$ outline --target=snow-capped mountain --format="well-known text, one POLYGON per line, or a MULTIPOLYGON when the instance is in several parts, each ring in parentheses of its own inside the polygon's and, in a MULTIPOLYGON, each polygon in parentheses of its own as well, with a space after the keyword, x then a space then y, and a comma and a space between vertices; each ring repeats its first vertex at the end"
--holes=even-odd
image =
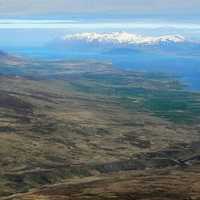
POLYGON ((180 35, 172 35, 150 36, 138 35, 138 34, 123 32, 100 33, 94 32, 87 32, 83 33, 68 34, 49 44, 49 47, 52 49, 62 48, 64 52, 72 52, 77 53, 81 52, 82 54, 86 53, 111 56, 109 55, 125 55, 129 54, 132 55, 138 53, 138 52, 158 54, 159 53, 178 55, 195 55, 200 54, 200 44, 192 41, 180 35))
POLYGON ((90 32, 88 33, 79 33, 65 36, 61 39, 66 42, 74 41, 78 42, 78 41, 83 43, 84 42, 93 44, 96 43, 102 44, 103 43, 109 43, 119 45, 145 45, 151 45, 163 43, 169 42, 167 43, 181 43, 186 41, 186 39, 182 36, 178 35, 174 35, 154 36, 145 36, 124 32, 101 33, 90 32))

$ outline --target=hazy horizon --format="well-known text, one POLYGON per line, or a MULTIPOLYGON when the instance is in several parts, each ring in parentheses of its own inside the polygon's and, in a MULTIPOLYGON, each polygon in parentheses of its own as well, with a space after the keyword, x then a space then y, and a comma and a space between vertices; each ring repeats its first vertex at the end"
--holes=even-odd
POLYGON ((163 1, 157 0, 80 0, 71 1, 67 0, 59 0, 55 1, 47 0, 40 1, 32 0, 0 0, 0 48, 29 46, 40 47, 67 34, 87 32, 116 32, 123 31, 148 36, 176 34, 182 35, 187 38, 200 41, 200 15, 199 11, 200 3, 198 0, 185 1, 177 0, 167 0, 163 1))
POLYGON ((200 41, 200 23, 196 20, 195 22, 196 17, 180 19, 171 16, 167 18, 163 16, 152 16, 152 17, 129 15, 102 15, 96 14, 98 15, 86 15, 60 16, 52 15, 51 18, 46 17, 28 18, 18 19, 20 18, 0 18, 0 48, 12 47, 29 46, 42 46, 49 42, 53 40, 61 37, 67 34, 75 33, 88 32, 123 32, 123 31, 142 35, 147 36, 156 36, 163 35, 178 34, 183 36, 189 39, 200 41))
POLYGON ((61 0, 54 1, 48 0, 39 1, 33 0, 18 0, 16 3, 16 0, 1 0, 0 5, 0 10, 1 16, 20 16, 35 15, 48 14, 52 15, 60 13, 109 13, 131 13, 143 15, 146 14, 160 14, 173 15, 171 14, 181 15, 183 14, 188 15, 199 14, 200 1, 196 0, 187 1, 175 0, 167 0, 163 1, 157 0, 100 0, 102 1, 94 0, 75 0, 77 1, 61 0))

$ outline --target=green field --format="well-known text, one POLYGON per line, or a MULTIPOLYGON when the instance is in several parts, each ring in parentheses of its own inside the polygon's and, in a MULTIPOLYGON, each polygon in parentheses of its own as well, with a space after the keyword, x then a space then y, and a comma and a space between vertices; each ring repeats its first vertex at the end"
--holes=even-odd
MULTIPOLYGON (((48 61, 18 60, 13 64, 1 61, 0 92, 0 197, 4 197, 42 187, 42 186, 71 181, 78 183, 88 177, 92 181, 97 178, 109 177, 116 173, 111 179, 111 185, 122 180, 114 178, 121 172, 123 177, 127 178, 127 171, 135 171, 132 176, 136 176, 137 172, 149 169, 158 170, 173 169, 182 166, 186 159, 192 158, 192 165, 197 162, 200 151, 199 139, 200 101, 200 93, 187 91, 177 78, 167 74, 134 72, 117 69, 110 64, 91 61, 74 62, 64 61, 48 61)), ((41 198, 35 197, 26 199, 36 200, 41 198)), ((10 199, 20 199, 17 197, 10 197, 10 199)), ((42 199, 49 200, 46 196, 42 199)))

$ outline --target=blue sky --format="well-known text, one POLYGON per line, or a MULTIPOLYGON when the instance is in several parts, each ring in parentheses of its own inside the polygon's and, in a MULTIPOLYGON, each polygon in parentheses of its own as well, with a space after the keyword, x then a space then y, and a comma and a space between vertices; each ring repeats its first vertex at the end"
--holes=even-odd
POLYGON ((51 15, 63 13, 65 14, 74 13, 129 13, 142 15, 147 14, 162 14, 169 15, 173 14, 180 15, 192 15, 199 14, 200 2, 199 0, 138 0, 72 0, 13 0, 0 0, 0 16, 16 16, 39 15, 47 15, 45 14, 51 15))
POLYGON ((67 34, 92 31, 95 32, 125 31, 145 35, 154 35, 177 34, 183 35, 190 38, 194 38, 200 40, 200 16, 200 0, 118 0, 0 0, 0 46, 38 45, 42 45, 50 41, 67 34))
POLYGON ((62 37, 67 34, 79 33, 84 32, 119 32, 123 31, 142 35, 149 36, 172 35, 174 34, 181 35, 189 39, 196 40, 200 41, 200 24, 196 23, 170 22, 165 22, 161 21, 151 22, 144 20, 133 20, 129 22, 100 22, 102 21, 97 22, 93 21, 87 22, 73 22, 65 20, 4 20, 0 20, 0 49, 9 46, 14 46, 18 47, 23 46, 37 46, 43 45, 56 39, 62 37))

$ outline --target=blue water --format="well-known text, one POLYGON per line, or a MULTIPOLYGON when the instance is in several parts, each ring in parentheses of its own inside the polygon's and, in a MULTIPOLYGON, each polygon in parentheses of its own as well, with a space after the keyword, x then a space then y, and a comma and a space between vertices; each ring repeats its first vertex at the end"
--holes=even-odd
POLYGON ((133 15, 111 15, 113 14, 98 15, 92 14, 94 15, 74 15, 43 16, 37 17, 32 19, 39 20, 45 19, 48 20, 74 20, 75 22, 67 25, 65 28, 43 28, 44 24, 40 25, 40 28, 25 28, 24 25, 19 23, 16 28, 1 28, 5 25, 0 24, 0 50, 4 50, 10 53, 34 59, 47 59, 53 60, 57 59, 74 60, 99 60, 105 62, 112 62, 113 66, 125 69, 137 71, 158 72, 163 72, 176 75, 182 81, 187 84, 188 89, 196 91, 196 90, 200 90, 200 47, 198 55, 178 55, 172 52, 167 52, 163 53, 151 51, 137 51, 121 53, 91 51, 86 49, 84 51, 61 49, 43 48, 49 43, 67 34, 70 34, 84 32, 103 32, 122 31, 149 36, 157 36, 170 34, 179 34, 183 36, 187 39, 200 42, 200 16, 179 16, 169 17, 163 16, 142 16, 144 17, 133 15))
POLYGON ((128 70, 148 72, 162 72, 174 75, 178 77, 183 83, 187 85, 187 89, 194 91, 200 91, 200 56, 179 56, 171 54, 166 54, 155 52, 132 52, 124 54, 120 54, 104 53, 96 51, 75 51, 63 49, 34 48, 13 48, 11 49, 7 49, 8 52, 33 59, 44 60, 44 59, 49 60, 98 60, 104 62, 112 62, 115 67, 124 69, 128 70))

